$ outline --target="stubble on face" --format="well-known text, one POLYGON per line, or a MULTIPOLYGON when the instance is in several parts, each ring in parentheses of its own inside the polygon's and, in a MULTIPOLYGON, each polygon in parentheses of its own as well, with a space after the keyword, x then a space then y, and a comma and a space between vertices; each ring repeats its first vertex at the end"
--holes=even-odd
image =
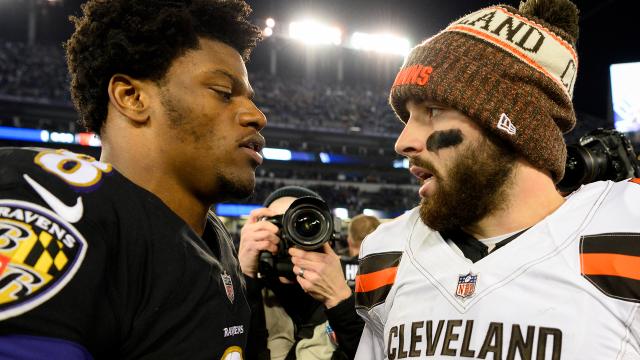
POLYGON ((437 181, 438 187, 431 197, 421 199, 420 210, 420 218, 426 225, 435 230, 440 232, 464 227, 475 224, 488 215, 505 207, 508 194, 516 161, 516 154, 489 138, 484 138, 473 143, 461 144, 462 147, 449 167, 446 178, 436 171, 430 163, 421 161, 417 159, 413 161, 416 165, 431 171, 437 181))
MULTIPOLYGON (((215 149, 216 144, 206 142, 206 139, 213 139, 224 140, 227 134, 215 134, 212 127, 202 128, 193 117, 194 116, 188 107, 173 99, 169 91, 164 88, 161 92, 160 100, 166 114, 168 122, 168 126, 174 131, 175 138, 184 146, 197 148, 199 153, 204 154, 210 154, 224 150, 220 149, 215 149)), ((231 171, 213 163, 210 170, 214 177, 213 179, 208 179, 210 184, 215 184, 215 189, 202 189, 202 193, 200 196, 207 198, 211 197, 214 198, 224 197, 225 199, 234 200, 246 198, 253 193, 255 185, 255 176, 249 181, 242 179, 231 171)), ((211 159, 191 159, 187 161, 195 161, 208 163, 211 159)))

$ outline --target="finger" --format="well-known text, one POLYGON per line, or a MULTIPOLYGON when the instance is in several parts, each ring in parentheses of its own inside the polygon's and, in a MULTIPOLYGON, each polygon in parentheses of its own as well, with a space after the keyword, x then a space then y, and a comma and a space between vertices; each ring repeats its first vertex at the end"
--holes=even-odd
POLYGON ((306 289, 311 290, 312 290, 316 288, 320 278, 318 274, 311 269, 303 268, 305 269, 304 274, 304 279, 308 282, 310 286, 306 289))
POLYGON ((299 275, 300 273, 300 269, 301 271, 302 267, 294 265, 292 268, 292 272, 297 276, 301 276, 299 275))
POLYGON ((327 242, 326 241, 323 245, 323 250, 325 254, 333 255, 337 255, 336 254, 329 243, 327 242))
POLYGON ((306 293, 310 291, 312 287, 312 283, 303 277, 296 275, 296 280, 300 286, 305 292, 306 293))
POLYGON ((259 241, 254 243, 254 250, 259 251, 257 252, 267 251, 272 253, 276 253, 278 249, 277 245, 276 245, 271 242, 267 240, 262 240, 264 241, 259 241))
POLYGON ((272 209, 266 208, 259 208, 251 211, 248 218, 247 223, 255 223, 259 221, 263 218, 265 217, 269 217, 277 215, 272 209))
POLYGON ((250 225, 250 226, 261 229, 268 229, 275 233, 279 232, 279 227, 271 222, 270 221, 266 221, 262 220, 264 221, 259 221, 255 223, 250 225))
POLYGON ((306 259, 294 258, 292 258, 292 263, 300 268, 311 271, 315 273, 320 273, 325 266, 326 265, 322 262, 318 262, 310 261, 306 259))
POLYGON ((251 243, 261 241, 268 241, 276 245, 280 242, 280 238, 275 234, 271 231, 265 229, 263 230, 254 231, 241 234, 241 242, 246 243, 249 247, 251 243))
POLYGON ((313 262, 324 262, 326 258, 326 254, 313 251, 306 251, 301 249, 295 248, 290 248, 288 252, 293 257, 295 257, 313 262))
POLYGON ((308 271, 310 270, 304 268, 304 267, 294 265, 292 268, 293 273, 295 274, 297 278, 304 278, 305 275, 308 275, 308 271))

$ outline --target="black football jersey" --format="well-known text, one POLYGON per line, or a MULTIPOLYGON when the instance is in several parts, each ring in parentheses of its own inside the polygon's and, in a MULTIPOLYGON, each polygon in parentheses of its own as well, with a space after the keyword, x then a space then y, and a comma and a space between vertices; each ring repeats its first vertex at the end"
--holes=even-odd
POLYGON ((39 359, 242 359, 250 316, 243 280, 231 238, 219 219, 210 213, 204 235, 200 237, 156 196, 131 182, 106 163, 64 150, 0 148, 0 357, 39 359))

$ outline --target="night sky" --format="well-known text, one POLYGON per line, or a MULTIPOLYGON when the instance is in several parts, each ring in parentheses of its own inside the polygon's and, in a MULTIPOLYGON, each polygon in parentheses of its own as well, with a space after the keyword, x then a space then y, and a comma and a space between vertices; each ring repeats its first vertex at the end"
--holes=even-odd
MULTIPOLYGON (((306 16, 311 16, 338 25, 346 35, 356 30, 374 32, 384 30, 408 36, 414 45, 445 27, 449 22, 467 13, 497 2, 481 0, 266 0, 248 0, 253 9, 255 22, 262 26, 267 17, 272 16, 281 25, 306 16)), ((581 12, 580 25, 580 36, 578 41, 579 71, 575 89, 574 103, 577 111, 609 119, 609 65, 613 63, 640 61, 638 21, 634 10, 637 0, 574 0, 581 12)), ((37 37, 39 42, 60 44, 70 35, 72 27, 67 19, 68 14, 79 14, 79 0, 64 0, 61 5, 50 6, 41 4, 39 8, 37 37)), ((12 40, 25 40, 27 25, 27 0, 0 0, 0 38, 12 40)), ((501 2, 517 7, 519 1, 508 0, 501 2)))

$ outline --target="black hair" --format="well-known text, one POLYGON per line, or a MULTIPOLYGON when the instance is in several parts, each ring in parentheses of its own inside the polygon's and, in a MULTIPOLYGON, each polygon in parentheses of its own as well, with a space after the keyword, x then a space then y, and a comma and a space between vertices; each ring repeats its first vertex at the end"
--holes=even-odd
POLYGON ((199 47, 199 37, 220 41, 232 47, 240 53, 244 61, 248 60, 251 51, 262 37, 258 27, 250 23, 247 18, 252 9, 242 0, 91 0, 82 5, 82 17, 70 17, 75 26, 75 32, 65 44, 68 68, 71 76, 71 95, 82 125, 90 131, 100 133, 107 115, 108 96, 107 92, 108 84, 113 74, 122 73, 138 79, 161 81, 174 60, 188 51, 199 47))

